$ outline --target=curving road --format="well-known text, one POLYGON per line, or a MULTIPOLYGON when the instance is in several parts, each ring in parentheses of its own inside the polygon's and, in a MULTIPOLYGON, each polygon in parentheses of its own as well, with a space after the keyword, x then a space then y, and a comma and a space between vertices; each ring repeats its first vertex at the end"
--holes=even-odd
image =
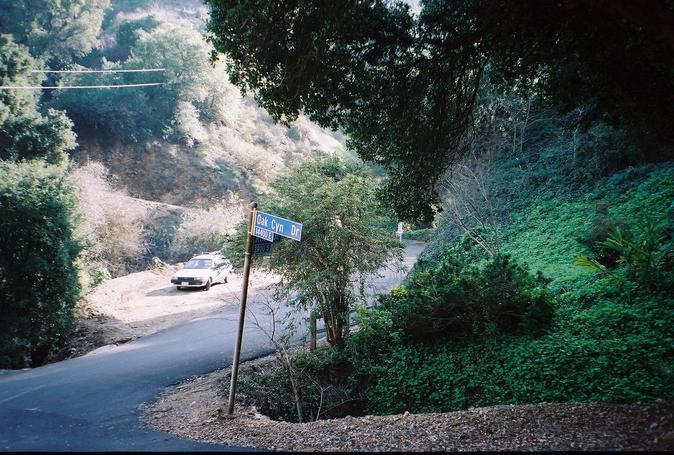
MULTIPOLYGON (((245 450, 216 444, 206 444, 178 438, 141 427, 138 421, 138 406, 153 399, 165 388, 192 376, 207 373, 231 364, 238 314, 238 307, 229 305, 206 317, 153 334, 119 346, 101 348, 84 356, 37 368, 13 372, 0 376, 0 451, 166 451, 245 450)), ((244 335, 242 361, 272 352, 264 334, 248 322, 244 335)), ((400 272, 386 269, 382 278, 375 281, 376 290, 385 291, 399 283, 403 276, 400 272)), ((419 242, 408 242, 405 252, 405 264, 411 267, 424 245, 419 242)), ((262 310, 252 293, 250 309, 261 318, 262 310)))

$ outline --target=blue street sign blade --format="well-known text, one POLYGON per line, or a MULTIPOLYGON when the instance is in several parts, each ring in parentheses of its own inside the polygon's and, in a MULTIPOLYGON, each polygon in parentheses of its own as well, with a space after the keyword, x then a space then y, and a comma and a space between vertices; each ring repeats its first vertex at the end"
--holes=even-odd
MULTIPOLYGON (((293 239, 300 242, 302 230, 302 224, 260 211, 255 211, 255 217, 254 232, 260 229, 268 231, 278 235, 293 239)), ((274 240, 267 237, 258 236, 271 241, 274 240)), ((259 236, 255 232, 253 235, 259 236)))
POLYGON ((270 230, 260 227, 256 225, 254 228, 252 235, 268 241, 273 242, 274 238, 274 233, 270 230))

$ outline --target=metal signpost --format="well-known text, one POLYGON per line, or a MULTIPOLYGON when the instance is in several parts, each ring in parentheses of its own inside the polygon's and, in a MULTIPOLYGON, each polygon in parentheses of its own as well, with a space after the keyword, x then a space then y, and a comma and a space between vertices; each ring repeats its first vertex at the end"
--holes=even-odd
POLYGON ((242 293, 239 317, 238 331, 235 345, 228 407, 228 414, 233 416, 235 395, 238 376, 239 364, 245 316, 251 260, 252 254, 270 254, 273 242, 280 241, 279 236, 287 237, 297 241, 301 240, 302 224, 256 210, 258 203, 252 202, 250 207, 244 263, 242 293))

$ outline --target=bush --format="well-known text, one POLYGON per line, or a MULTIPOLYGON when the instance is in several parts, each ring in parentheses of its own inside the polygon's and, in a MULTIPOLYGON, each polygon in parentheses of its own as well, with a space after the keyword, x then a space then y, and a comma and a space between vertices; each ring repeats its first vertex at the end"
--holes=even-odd
POLYGON ((498 404, 520 404, 546 402, 602 402, 631 403, 674 398, 674 339, 670 329, 674 321, 674 299, 665 294, 653 295, 638 289, 616 289, 613 283, 605 278, 586 286, 583 291, 563 296, 554 330, 539 338, 504 335, 481 339, 469 344, 449 341, 437 346, 400 343, 396 337, 366 330, 364 334, 350 338, 345 353, 355 367, 352 379, 365 389, 368 401, 366 412, 376 414, 411 412, 445 412, 498 404))
POLYGON ((84 278, 85 293, 107 279, 119 277, 146 266, 148 262, 142 260, 147 251, 143 228, 143 220, 148 216, 146 208, 131 199, 121 191, 115 191, 108 180, 106 168, 99 163, 89 163, 71 171, 71 177, 78 187, 78 205, 83 215, 78 227, 78 234, 86 240, 86 249, 81 257, 83 269, 87 272, 84 278))
POLYGON ((574 262, 578 265, 601 271, 617 279, 625 279, 651 288, 666 289, 671 288, 674 283, 672 279, 672 257, 673 249, 671 233, 666 231, 664 225, 650 220, 647 224, 630 228, 625 225, 607 225, 605 239, 596 241, 591 249, 593 257, 581 256, 577 257, 574 262), (610 272, 611 268, 615 269, 617 265, 622 265, 620 273, 610 272))
POLYGON ((628 228, 626 222, 622 220, 610 218, 607 213, 607 207, 605 204, 597 208, 597 215, 592 221, 590 228, 576 239, 578 242, 587 248, 595 259, 606 268, 612 269, 618 266, 619 254, 612 250, 601 247, 601 243, 608 239, 611 229, 618 227, 622 229, 628 228))
POLYGON ((437 268, 417 271, 408 281, 406 286, 383 300, 384 306, 391 311, 398 330, 412 341, 430 344, 441 342, 449 338, 466 336, 471 338, 498 333, 521 334, 538 334, 549 325, 553 312, 551 300, 545 289, 546 281, 541 275, 532 276, 526 269, 514 263, 506 256, 498 256, 487 262, 481 267, 469 266, 448 255, 437 268))
MULTIPOLYGON (((291 362, 299 392, 300 403, 304 421, 342 417, 346 415, 362 415, 364 399, 354 399, 347 391, 347 378, 352 369, 342 359, 337 351, 327 347, 323 347, 311 352, 299 350, 292 357, 291 362)), ((238 390, 248 402, 264 414, 275 420, 297 422, 298 418, 294 397, 288 375, 281 362, 271 362, 252 371, 246 371, 241 375, 238 390)), ((228 395, 229 378, 226 378, 222 388, 228 395)))
POLYGON ((73 234, 75 202, 73 189, 64 178, 61 170, 36 161, 31 163, 0 163, 0 236, 3 240, 0 244, 0 360, 1 368, 16 368, 28 365, 35 366, 45 363, 55 351, 66 344, 73 320, 73 309, 80 291, 77 268, 74 263, 82 247, 73 234))
POLYGON ((433 234, 433 229, 417 229, 413 230, 403 231, 402 238, 406 240, 415 240, 422 241, 426 242, 430 240, 433 234))

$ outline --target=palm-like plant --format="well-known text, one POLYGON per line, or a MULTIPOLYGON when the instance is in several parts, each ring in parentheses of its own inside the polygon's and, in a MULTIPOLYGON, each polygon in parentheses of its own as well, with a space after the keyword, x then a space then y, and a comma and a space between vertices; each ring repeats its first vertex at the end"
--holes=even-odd
MULTIPOLYGON (((638 236, 630 230, 615 226, 609 228, 606 240, 596 242, 597 247, 604 250, 612 250, 619 255, 618 263, 626 268, 628 278, 643 284, 652 285, 659 280, 664 272, 663 265, 666 259, 672 252, 672 243, 667 241, 667 236, 661 223, 651 221, 639 229, 638 236)), ((596 270, 614 276, 609 269, 595 258, 591 258, 587 256, 580 256, 574 259, 574 264, 596 270)))

